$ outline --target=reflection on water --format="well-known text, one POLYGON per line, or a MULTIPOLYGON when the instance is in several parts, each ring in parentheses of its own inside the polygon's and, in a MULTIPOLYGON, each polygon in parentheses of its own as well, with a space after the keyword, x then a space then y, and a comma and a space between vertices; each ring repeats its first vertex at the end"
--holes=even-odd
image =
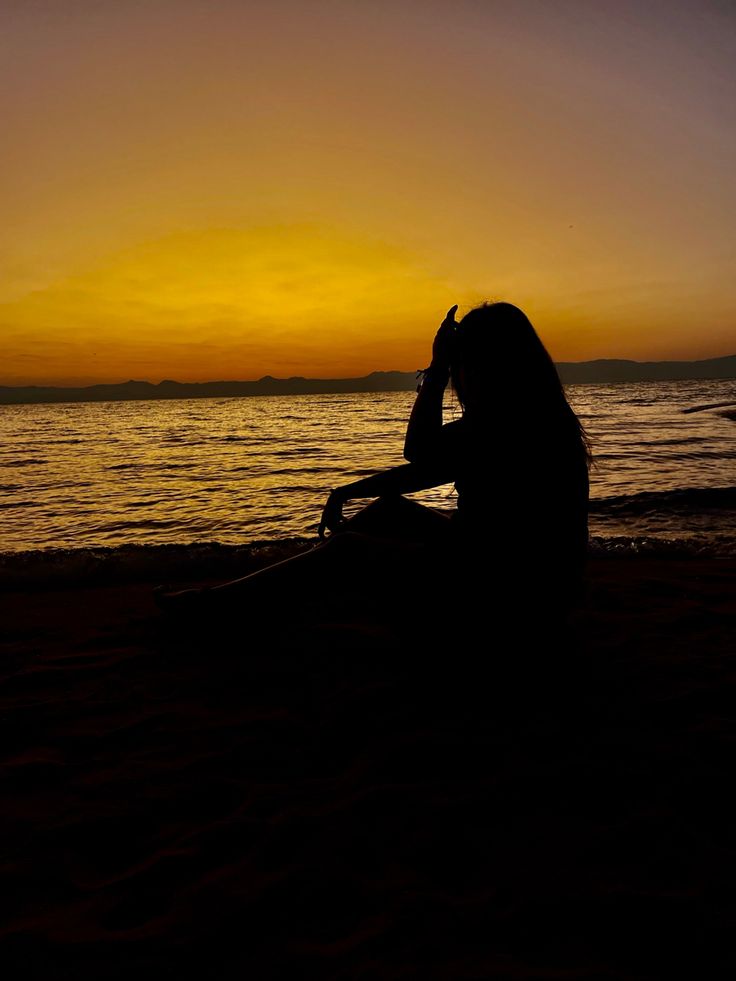
MULTIPOLYGON (((254 398, 0 406, 0 550, 147 543, 210 541, 231 543, 314 535, 329 488, 401 463, 404 434, 414 392, 391 392, 254 398)), ((736 424, 721 411, 682 414, 690 406, 734 399, 735 381, 681 382, 569 386, 568 396, 592 437, 599 466, 591 472, 591 534, 677 537, 695 534, 733 534, 736 530, 736 424), (713 496, 701 492, 712 488, 729 489, 713 496)), ((455 494, 451 485, 415 495, 433 506, 454 508, 455 494)), ((460 415, 447 393, 446 421, 460 415)))

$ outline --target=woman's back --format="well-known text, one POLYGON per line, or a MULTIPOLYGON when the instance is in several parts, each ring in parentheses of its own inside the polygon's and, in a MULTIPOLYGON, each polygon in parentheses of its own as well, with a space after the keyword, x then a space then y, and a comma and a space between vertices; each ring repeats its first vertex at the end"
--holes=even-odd
POLYGON ((543 580, 554 592, 578 588, 584 570, 588 536, 588 462, 584 447, 574 426, 555 424, 549 420, 518 421, 513 430, 489 420, 475 420, 468 415, 443 427, 442 452, 451 455, 458 498, 454 521, 458 543, 466 560, 490 555, 514 576, 522 574, 543 580))

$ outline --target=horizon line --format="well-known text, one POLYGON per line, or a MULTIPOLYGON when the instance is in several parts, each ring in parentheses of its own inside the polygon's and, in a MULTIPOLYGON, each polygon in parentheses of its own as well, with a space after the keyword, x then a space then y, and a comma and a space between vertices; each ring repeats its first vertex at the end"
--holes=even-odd
MULTIPOLYGON (((155 386, 166 384, 185 385, 228 384, 254 384, 264 381, 342 381, 360 380, 375 375, 417 375, 425 369, 374 369, 362 375, 352 376, 310 376, 300 375, 278 376, 266 374, 256 378, 222 378, 199 381, 186 381, 165 377, 156 382, 141 378, 127 378, 121 381, 103 381, 75 383, 33 382, 22 384, 11 384, 0 381, 0 388, 89 388, 101 385, 145 384, 155 386)), ((703 358, 691 359, 662 359, 638 360, 630 358, 596 358, 579 361, 554 361, 555 366, 589 365, 605 363, 634 364, 638 365, 695 364, 736 358, 736 353, 703 358)))

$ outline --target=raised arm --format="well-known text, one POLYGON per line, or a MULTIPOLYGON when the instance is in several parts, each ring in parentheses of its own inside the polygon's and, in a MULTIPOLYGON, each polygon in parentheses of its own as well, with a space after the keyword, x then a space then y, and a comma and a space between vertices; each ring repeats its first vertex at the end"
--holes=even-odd
POLYGON ((455 304, 448 312, 434 339, 431 364, 426 371, 411 413, 406 433, 404 456, 410 463, 383 471, 361 480, 333 489, 328 497, 319 526, 319 537, 324 537, 325 528, 334 531, 342 521, 343 504, 350 499, 409 493, 454 481, 456 477, 454 457, 440 448, 440 434, 453 426, 443 427, 442 404, 444 390, 449 380, 455 328, 454 316, 457 309, 455 304))
POLYGON ((435 337, 433 344, 431 365, 426 370, 411 413, 407 428, 404 449, 404 458, 411 462, 415 462, 425 455, 443 426, 442 411, 443 395, 450 377, 450 366, 454 336, 456 325, 454 317, 458 305, 454 305, 448 312, 435 337))

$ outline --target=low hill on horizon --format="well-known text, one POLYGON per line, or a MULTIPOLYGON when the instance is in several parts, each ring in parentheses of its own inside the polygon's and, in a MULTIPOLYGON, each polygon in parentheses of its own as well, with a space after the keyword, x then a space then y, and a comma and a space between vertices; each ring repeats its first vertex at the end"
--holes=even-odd
MULTIPOLYGON (((189 383, 166 380, 156 383, 133 380, 121 383, 95 385, 79 387, 31 386, 0 386, 0 405, 48 403, 114 401, 308 394, 334 394, 360 392, 403 391, 417 388, 417 372, 375 371, 359 378, 316 379, 297 376, 279 380, 269 375, 254 381, 220 381, 189 383)), ((736 355, 695 361, 639 362, 621 359, 599 359, 591 361, 557 363, 557 369, 564 384, 713 379, 736 378, 736 355)))

